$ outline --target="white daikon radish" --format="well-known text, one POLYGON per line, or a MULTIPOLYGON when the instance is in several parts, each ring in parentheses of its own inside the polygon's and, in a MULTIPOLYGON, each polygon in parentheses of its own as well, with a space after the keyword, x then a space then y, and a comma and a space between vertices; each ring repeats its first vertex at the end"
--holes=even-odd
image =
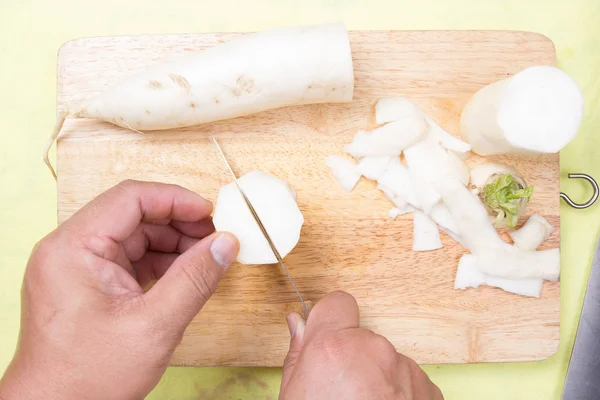
POLYGON ((468 250, 468 247, 466 243, 462 237, 454 232, 439 225, 439 229, 463 247, 468 250))
MULTIPOLYGON (((304 222, 303 216, 299 209, 287 183, 279 179, 259 171, 252 171, 240 177, 238 181, 255 210, 281 256, 284 257, 295 247, 299 240, 301 228, 304 222)), ((217 231, 225 231, 234 234, 240 242, 240 250, 237 261, 243 264, 269 264, 278 262, 276 258, 253 217, 235 183, 231 183, 222 187, 219 192, 213 218, 213 222, 217 231)))
POLYGON ((241 37, 231 41, 167 63, 154 66, 108 89, 82 104, 74 105, 60 112, 57 124, 45 151, 44 159, 49 168, 54 171, 48 159, 48 151, 59 132, 66 117, 100 119, 128 129, 139 131, 172 129, 237 117, 285 106, 305 104, 351 102, 353 94, 354 77, 350 45, 347 31, 343 23, 283 28, 265 31, 241 37))
POLYGON ((390 163, 391 157, 387 156, 382 156, 378 157, 365 157, 360 160, 357 167, 357 171, 363 176, 371 180, 377 180, 384 173, 387 168, 388 164, 390 163))
POLYGON ((326 166, 330 168, 332 175, 342 188, 348 192, 351 192, 360 179, 360 174, 357 169, 357 165, 348 159, 340 156, 333 155, 326 158, 325 161, 326 166))
POLYGON ((345 147, 345 151, 356 158, 375 156, 399 156, 401 152, 421 139, 429 128, 423 116, 420 114, 410 114, 400 120, 394 121, 374 130, 369 134, 365 134, 364 131, 359 131, 352 142, 345 147))
POLYGON ((502 278, 513 279, 518 279, 531 278, 548 280, 554 282, 558 280, 560 273, 560 251, 558 248, 539 251, 529 251, 519 250, 515 247, 502 249, 498 248, 488 248, 481 246, 474 251, 478 259, 477 264, 478 269, 488 275, 502 278))
POLYGON ((522 250, 536 250, 543 242, 547 240, 554 230, 551 224, 542 216, 533 213, 521 229, 515 231, 509 232, 509 234, 518 248, 522 250))
POLYGON ((434 137, 443 147, 447 149, 461 154, 461 159, 466 158, 466 154, 471 150, 471 145, 459 139, 453 135, 448 132, 444 129, 432 119, 428 116, 425 117, 430 127, 430 135, 434 137))
POLYGON ((388 215, 390 217, 395 219, 397 216, 407 214, 415 211, 414 207, 408 204, 407 204, 402 208, 395 207, 391 209, 388 215))
POLYGON ((513 168, 504 164, 494 163, 480 164, 471 170, 471 192, 478 197, 484 205, 487 210, 493 225, 497 228, 514 228, 517 224, 519 217, 524 213, 530 198, 533 193, 533 186, 528 186, 522 176, 513 168))
POLYGON ((401 97, 394 97, 392 98, 383 98, 379 100, 376 105, 376 122, 378 125, 399 120, 411 115, 419 114, 423 114, 422 110, 408 99, 401 97))
POLYGON ((543 279, 507 279, 486 275, 477 268, 477 257, 470 254, 466 254, 460 258, 454 285, 454 289, 464 290, 471 287, 476 288, 482 285, 496 287, 515 294, 539 298, 543 285, 543 279))
POLYGON ((405 199, 395 195, 392 191, 383 185, 378 183, 377 188, 380 190, 384 193, 385 197, 389 200, 394 204, 395 208, 398 208, 402 210, 406 208, 411 205, 405 200, 405 199))
POLYGON ((410 181, 415 194, 421 209, 427 214, 429 214, 434 206, 441 200, 441 196, 434 188, 425 174, 419 173, 422 171, 415 168, 410 168, 409 171, 410 181))
POLYGON ((549 66, 536 66, 524 70, 511 77, 496 82, 484 87, 474 94, 462 111, 460 124, 461 134, 472 146, 475 153, 485 156, 495 154, 511 153, 524 154, 555 153, 562 149, 576 136, 582 117, 584 102, 583 96, 577 84, 569 75, 557 68, 549 66))
POLYGON ((448 150, 448 159, 451 170, 456 171, 456 175, 459 179, 465 186, 469 184, 470 176, 469 168, 462 158, 458 156, 456 152, 448 150))
POLYGON ((436 189, 441 195, 443 203, 448 209, 458 227, 459 232, 464 242, 471 251, 481 247, 505 249, 513 247, 502 240, 489 220, 487 211, 481 202, 456 178, 443 178, 435 181, 434 185, 436 189))
POLYGON ((394 158, 389 164, 387 169, 378 180, 378 187, 386 192, 394 198, 402 198, 416 208, 420 208, 420 204, 413 187, 408 169, 402 164, 398 158, 394 158))
POLYGON ((442 245, 438 228, 436 224, 432 219, 422 212, 416 209, 413 213, 414 232, 413 235, 413 251, 427 251, 439 249, 442 245))
POLYGON ((454 220, 448 209, 444 204, 438 203, 432 207, 429 215, 439 226, 451 231, 455 233, 455 234, 459 234, 458 226, 454 220))

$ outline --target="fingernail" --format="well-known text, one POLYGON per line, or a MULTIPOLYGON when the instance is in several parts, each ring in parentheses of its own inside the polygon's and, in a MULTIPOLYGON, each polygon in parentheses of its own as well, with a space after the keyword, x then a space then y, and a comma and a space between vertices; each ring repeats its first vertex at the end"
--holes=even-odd
POLYGON ((289 313, 286 318, 291 338, 295 337, 302 338, 304 333, 305 327, 305 323, 303 319, 299 314, 295 313, 289 313))
POLYGON ((215 238, 210 247, 210 251, 215 262, 224 267, 228 267, 234 260, 236 256, 237 250, 237 242, 228 235, 222 234, 215 238))

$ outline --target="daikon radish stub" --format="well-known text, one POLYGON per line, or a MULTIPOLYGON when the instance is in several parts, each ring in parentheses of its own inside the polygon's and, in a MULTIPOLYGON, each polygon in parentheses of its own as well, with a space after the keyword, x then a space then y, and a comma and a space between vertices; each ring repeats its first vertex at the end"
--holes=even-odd
MULTIPOLYGON (((238 182, 251 203, 281 256, 285 257, 298 243, 304 218, 296 203, 295 194, 286 182, 282 180, 259 171, 252 171, 239 178, 238 182)), ((235 183, 231 183, 222 187, 219 192, 212 221, 217 231, 229 232, 235 235, 240 243, 240 250, 237 261, 243 264, 267 264, 276 263, 277 259, 246 204, 242 195, 235 183)))
POLYGON ((350 102, 353 96, 354 82, 353 66, 348 33, 343 23, 273 29, 243 36, 230 41, 166 63, 155 65, 132 76, 80 104, 73 104, 59 114, 58 122, 46 148, 44 159, 50 169, 54 172, 47 156, 49 148, 58 134, 66 117, 100 119, 128 129, 140 131, 172 129, 243 116, 271 109, 293 105, 350 102))
POLYGON ((562 149, 576 136, 582 117, 584 101, 581 91, 573 79, 560 69, 549 66, 536 66, 524 70, 513 76, 484 87, 474 94, 462 111, 460 123, 461 134, 472 146, 473 152, 483 156, 508 153, 529 154, 555 153, 562 149))

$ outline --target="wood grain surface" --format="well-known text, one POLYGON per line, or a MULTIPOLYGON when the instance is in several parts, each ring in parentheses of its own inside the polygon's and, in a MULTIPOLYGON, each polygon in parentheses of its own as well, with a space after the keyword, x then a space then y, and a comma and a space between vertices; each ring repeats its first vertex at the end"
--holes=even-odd
MULTIPOLYGON (((511 75, 529 66, 556 63, 553 43, 544 36, 531 33, 495 31, 380 31, 376 32, 350 32, 356 80, 354 101, 348 104, 290 107, 241 118, 171 131, 137 134, 100 121, 67 119, 58 143, 58 217, 60 223, 98 194, 126 178, 178 183, 215 201, 219 187, 231 180, 208 136, 215 133, 238 176, 257 168, 289 181, 297 193, 298 202, 306 220, 298 246, 284 261, 304 297, 314 303, 334 289, 346 290, 355 296, 361 308, 361 323, 386 337, 402 352, 422 363, 464 363, 539 360, 554 354, 559 342, 559 284, 545 283, 541 299, 526 298, 487 287, 462 291, 453 290, 454 273, 465 250, 443 234, 444 249, 421 253, 412 252, 412 218, 404 215, 395 220, 386 217, 391 205, 370 181, 361 181, 350 195, 338 188, 323 162, 327 155, 343 153, 343 147, 358 129, 374 127, 374 103, 383 96, 408 96, 450 132, 457 135, 460 110, 472 93, 482 86, 511 75)), ((176 365, 212 365, 281 366, 289 341, 285 318, 287 312, 301 309, 297 297, 281 270, 276 265, 233 265, 215 294, 187 330, 171 362, 176 365)), ((66 43, 59 52, 57 102, 59 107, 77 103, 150 64, 207 48, 242 34, 216 34, 85 38, 66 43)), ((559 155, 535 157, 495 156, 487 159, 515 165, 536 189, 529 210, 543 214, 555 227, 559 228, 559 155)), ((543 247, 559 246, 559 229, 543 247)), ((483 160, 473 155, 466 161, 472 166, 483 160)))

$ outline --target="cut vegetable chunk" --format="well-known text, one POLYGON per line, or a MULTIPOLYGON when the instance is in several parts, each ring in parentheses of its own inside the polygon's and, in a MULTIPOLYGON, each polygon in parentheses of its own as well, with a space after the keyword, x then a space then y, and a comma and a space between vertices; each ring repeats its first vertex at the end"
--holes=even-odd
POLYGON ((425 117, 430 127, 430 135, 436 139, 445 149, 453 151, 460 153, 465 154, 471 150, 471 145, 463 141, 451 134, 443 128, 432 119, 428 116, 425 117))
POLYGON ((477 267, 477 257, 470 254, 466 254, 460 258, 454 285, 454 289, 464 290, 468 288, 476 288, 481 285, 497 287, 505 291, 521 295, 539 298, 543 285, 543 279, 507 279, 490 276, 480 271, 477 267))
POLYGON ((357 169, 357 165, 348 159, 340 156, 328 156, 325 161, 325 163, 330 169, 333 176, 342 188, 350 193, 358 182, 361 176, 357 169))
POLYGON ((377 180, 384 173, 387 168, 388 164, 390 163, 391 157, 387 156, 383 156, 379 157, 366 157, 361 159, 358 164, 357 169, 358 173, 370 180, 377 180))
POLYGON ((422 212, 418 210, 413 211, 414 224, 413 251, 428 251, 442 248, 442 245, 438 228, 436 224, 432 219, 422 212))
POLYGON ((407 204, 405 207, 401 208, 395 207, 391 209, 388 216, 395 219, 398 216, 407 214, 415 211, 415 209, 411 206, 407 204))
POLYGON ((443 204, 440 203, 433 206, 429 215, 439 226, 451 231, 455 233, 455 234, 459 234, 459 230, 457 225, 449 211, 447 207, 443 204))
MULTIPOLYGON (((297 245, 304 220, 287 183, 282 180, 266 174, 260 171, 252 171, 240 177, 238 181, 255 210, 281 256, 284 257, 297 245)), ((235 183, 231 183, 222 187, 219 192, 213 218, 213 222, 217 231, 225 231, 234 234, 240 242, 240 250, 237 261, 243 264, 269 264, 278 262, 273 252, 246 204, 243 197, 235 183)))
POLYGON ((401 97, 395 97, 391 98, 383 98, 378 101, 376 105, 376 123, 379 125, 394 121, 400 120, 408 116, 415 115, 424 115, 421 109, 408 99, 401 97))
POLYGON ((530 217, 521 229, 515 231, 509 232, 509 234, 518 248, 522 250, 536 250, 543 242, 547 240, 554 230, 551 224, 542 216, 537 214, 530 215, 530 217))
POLYGON ((524 70, 511 77, 488 85, 476 92, 462 111, 460 124, 461 134, 472 146, 474 152, 483 156, 507 153, 528 154, 555 153, 562 149, 576 136, 582 117, 584 101, 581 91, 573 79, 560 69, 550 66, 536 66, 524 70))
POLYGON ((478 258, 477 266, 479 270, 489 275, 502 278, 515 279, 531 278, 548 280, 554 282, 558 280, 560 273, 560 251, 558 248, 539 251, 524 251, 511 246, 509 249, 504 249, 480 247, 475 251, 478 258))
POLYGON ((383 175, 378 180, 378 187, 386 192, 388 197, 395 198, 397 197, 405 200, 417 209, 421 207, 413 187, 408 169, 402 164, 398 158, 396 158, 391 161, 383 175))

